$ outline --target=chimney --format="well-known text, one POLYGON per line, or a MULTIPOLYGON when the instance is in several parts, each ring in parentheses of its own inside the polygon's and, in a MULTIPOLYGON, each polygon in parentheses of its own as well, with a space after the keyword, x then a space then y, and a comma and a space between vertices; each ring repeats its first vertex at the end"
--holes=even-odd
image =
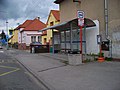
POLYGON ((40 17, 36 17, 36 19, 40 20, 40 17))

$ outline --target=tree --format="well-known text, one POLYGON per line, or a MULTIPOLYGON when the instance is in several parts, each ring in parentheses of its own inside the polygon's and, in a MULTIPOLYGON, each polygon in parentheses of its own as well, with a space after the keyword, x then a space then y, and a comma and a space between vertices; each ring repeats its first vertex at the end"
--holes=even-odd
POLYGON ((1 39, 5 39, 5 41, 7 41, 6 36, 6 35, 2 29, 2 33, 0 34, 1 38, 1 39))

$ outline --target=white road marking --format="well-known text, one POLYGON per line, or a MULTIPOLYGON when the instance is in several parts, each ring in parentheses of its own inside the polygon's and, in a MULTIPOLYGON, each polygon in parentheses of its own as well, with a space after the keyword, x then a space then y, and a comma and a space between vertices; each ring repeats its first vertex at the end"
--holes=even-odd
POLYGON ((0 51, 0 53, 4 53, 4 51, 0 51))

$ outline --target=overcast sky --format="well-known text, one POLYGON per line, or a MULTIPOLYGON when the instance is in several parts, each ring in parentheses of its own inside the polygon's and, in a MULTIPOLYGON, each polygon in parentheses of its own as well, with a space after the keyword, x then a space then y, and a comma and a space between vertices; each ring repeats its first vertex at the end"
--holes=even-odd
POLYGON ((46 22, 48 15, 51 9, 56 9, 54 10, 58 9, 56 10, 60 9, 57 7, 59 6, 53 3, 56 0, 0 0, 0 30, 5 29, 5 24, 6 26, 5 20, 7 19, 9 23, 7 24, 9 24, 9 28, 13 28, 17 27, 17 24, 20 23, 20 24, 24 22, 27 19, 34 19, 34 18, 39 16, 41 19, 41 21, 46 22))

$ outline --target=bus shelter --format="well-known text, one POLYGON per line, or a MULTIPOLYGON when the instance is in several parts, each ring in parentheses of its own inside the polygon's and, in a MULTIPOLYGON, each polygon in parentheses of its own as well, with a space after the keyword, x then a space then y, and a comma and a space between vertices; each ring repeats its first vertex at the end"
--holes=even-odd
MULTIPOLYGON (((42 31, 48 30, 48 29, 52 30, 52 41, 53 53, 59 52, 70 53, 76 53, 74 54, 80 53, 80 29, 78 25, 78 20, 76 19, 75 19, 65 22, 49 27, 45 28, 41 30, 40 29, 40 33, 42 31)), ((85 18, 84 21, 85 23, 83 29, 83 36, 82 34, 83 40, 82 39, 83 48, 83 53, 86 53, 86 28, 93 27, 97 26, 96 25, 93 21, 87 18, 85 18)))

